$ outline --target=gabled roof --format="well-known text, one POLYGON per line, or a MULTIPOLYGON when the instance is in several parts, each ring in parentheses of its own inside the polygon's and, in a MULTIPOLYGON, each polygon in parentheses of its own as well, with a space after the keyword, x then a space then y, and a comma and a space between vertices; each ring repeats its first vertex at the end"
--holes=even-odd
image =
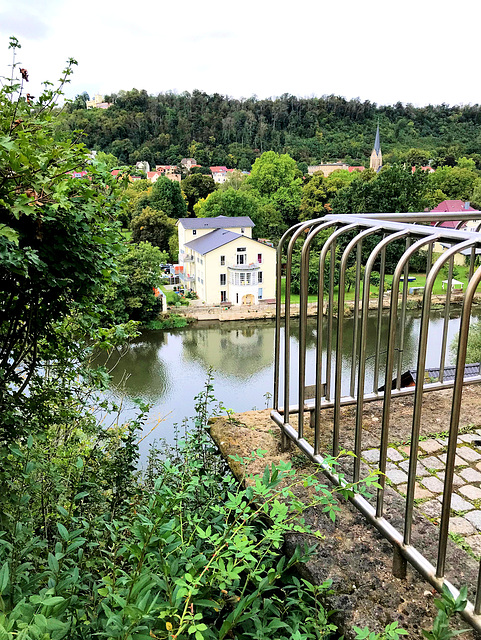
POLYGON ((475 211, 479 211, 471 206, 470 203, 462 200, 445 200, 438 205, 430 211, 434 212, 454 212, 475 211))
POLYGON ((254 224, 248 216, 233 217, 225 216, 216 216, 218 217, 198 218, 181 218, 177 221, 186 229, 223 229, 237 227, 254 227, 254 224))
POLYGON ((217 229, 212 232, 185 244, 185 247, 195 251, 200 254, 204 255, 236 239, 241 238, 246 239, 246 237, 241 234, 236 233, 223 229, 217 229))

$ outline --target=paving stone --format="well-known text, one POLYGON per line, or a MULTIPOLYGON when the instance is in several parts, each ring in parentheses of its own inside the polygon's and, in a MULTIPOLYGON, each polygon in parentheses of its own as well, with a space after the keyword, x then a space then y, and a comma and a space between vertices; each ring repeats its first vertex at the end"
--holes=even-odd
MULTIPOLYGON (((451 499, 451 509, 458 512, 463 512, 472 510, 473 506, 472 504, 465 500, 459 495, 453 492, 451 499)), ((439 495, 437 499, 442 501, 443 496, 439 495)))
POLYGON ((390 446, 387 450, 387 459, 391 461, 398 462, 402 460, 404 460, 404 456, 398 451, 395 449, 391 447, 390 446))
MULTIPOLYGON (((416 476, 418 476, 422 477, 430 475, 430 473, 423 464, 419 461, 418 460, 416 471, 416 476)), ((409 460, 405 460, 405 461, 399 463, 399 467, 401 468, 408 473, 409 467, 409 460)))
POLYGON ((461 494, 472 500, 480 500, 481 498, 481 489, 477 487, 470 485, 461 486, 458 490, 461 494))
POLYGON ((422 461, 425 467, 429 469, 433 469, 437 470, 444 469, 445 466, 443 462, 438 458, 434 456, 429 456, 431 457, 423 458, 422 461))
POLYGON ((465 442, 470 443, 476 440, 480 441, 480 437, 478 434, 472 433, 468 433, 470 434, 466 434, 459 436, 458 440, 465 442))
POLYGON ((439 493, 443 492, 444 486, 443 482, 442 482, 435 476, 429 476, 422 479, 421 481, 425 488, 435 493, 439 493))
POLYGON ((475 527, 464 517, 457 516, 450 518, 449 529, 451 533, 463 535, 464 536, 473 535, 476 531, 475 527))
POLYGON ((424 453, 429 454, 435 453, 435 452, 440 450, 443 446, 437 441, 433 439, 429 439, 427 440, 419 442, 419 447, 424 453))
POLYGON ((468 513, 464 516, 467 520, 475 526, 477 530, 481 530, 481 510, 473 510, 468 513))
POLYGON ((469 545, 476 556, 481 556, 481 535, 477 534, 474 535, 466 537, 464 541, 469 545))
POLYGON ((408 455, 409 457, 411 448, 410 445, 403 445, 399 447, 398 446, 398 450, 405 454, 407 457, 408 455))
POLYGON ((386 476, 392 483, 396 485, 407 482, 408 477, 406 473, 400 469, 386 469, 386 476))
POLYGON ((379 459, 379 450, 377 449, 370 449, 372 450, 367 450, 361 453, 362 458, 363 458, 369 462, 374 463, 378 463, 379 459))
POLYGON ((431 500, 431 501, 424 503, 419 507, 422 512, 429 517, 434 518, 438 518, 441 514, 441 503, 437 500, 431 500))
MULTIPOLYGON (((433 493, 422 487, 417 483, 415 484, 414 499, 419 499, 434 498, 433 493)), ((396 490, 406 495, 407 493, 407 484, 396 485, 396 490)))
POLYGON ((437 441, 442 446, 444 447, 447 446, 448 442, 448 439, 446 438, 438 438, 437 441))
MULTIPOLYGON (((460 487, 464 485, 466 481, 461 477, 458 475, 454 474, 453 479, 453 487, 460 487)), ((444 483, 445 476, 445 472, 441 472, 437 474, 437 477, 444 483)))
MULTIPOLYGON (((468 468, 461 471, 460 471, 459 475, 465 479, 466 481, 471 483, 474 482, 481 482, 481 473, 478 471, 472 468, 468 468)), ((479 469, 478 465, 477 466, 479 469)))
MULTIPOLYGON (((455 455, 455 459, 454 463, 456 467, 462 466, 466 466, 468 464, 465 459, 464 459, 458 455, 455 455)), ((444 453, 439 456, 440 460, 442 461, 444 466, 446 463, 447 457, 447 453, 444 453)))
POLYGON ((457 447, 457 455, 463 459, 469 462, 481 461, 481 454, 475 450, 469 447, 465 446, 457 447))

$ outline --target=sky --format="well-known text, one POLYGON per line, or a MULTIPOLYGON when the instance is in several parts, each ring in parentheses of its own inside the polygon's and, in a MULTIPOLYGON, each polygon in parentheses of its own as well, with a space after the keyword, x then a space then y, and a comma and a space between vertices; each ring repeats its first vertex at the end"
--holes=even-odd
POLYGON ((261 0, 226 1, 217 3, 188 0, 146 2, 91 0, 76 2, 61 0, 0 0, 0 75, 9 75, 12 60, 8 45, 9 36, 16 35, 22 46, 17 59, 30 75, 29 92, 37 97, 43 80, 58 80, 67 59, 73 57, 78 63, 65 95, 72 98, 85 91, 90 95, 116 93, 120 90, 145 89, 150 94, 199 90, 240 98, 266 98, 289 94, 306 97, 334 94, 383 104, 412 103, 417 106, 428 104, 481 104, 481 91, 477 24, 481 15, 480 0, 464 0, 455 4, 444 0, 304 0, 300 2, 261 0))

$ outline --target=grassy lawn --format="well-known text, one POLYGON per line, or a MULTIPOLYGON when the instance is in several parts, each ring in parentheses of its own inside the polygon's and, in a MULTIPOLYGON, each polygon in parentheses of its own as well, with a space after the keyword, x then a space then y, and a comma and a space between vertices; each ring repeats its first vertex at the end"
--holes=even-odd
MULTIPOLYGON (((426 280, 425 273, 410 273, 408 277, 415 277, 416 281, 409 282, 408 289, 412 287, 424 287, 426 280)), ((460 266, 455 268, 459 271, 454 279, 464 283, 463 292, 468 281, 469 266, 460 266)), ((442 288, 442 281, 447 279, 446 274, 439 274, 435 282, 433 289, 433 295, 445 295, 447 290, 442 288)), ((355 294, 353 287, 350 291, 345 290, 345 301, 354 300, 355 294)), ((370 286, 371 297, 377 296, 379 292, 379 287, 372 285, 370 286)), ((300 298, 299 294, 291 294, 291 303, 298 303, 300 298)), ((393 275, 386 275, 386 286, 389 290, 392 281, 393 275)), ((282 280, 282 302, 285 302, 285 277, 282 280)), ((309 295, 308 302, 317 302, 317 295, 309 295)), ((337 287, 335 287, 335 298, 337 298, 337 287)), ((400 289, 402 293, 403 284, 401 282, 400 289)), ((362 296, 362 284, 361 282, 361 298, 362 296)), ((418 291, 417 294, 422 294, 422 291, 418 291)), ((478 290, 481 291, 481 284, 478 290)), ((328 296, 325 293, 325 298, 328 296)))

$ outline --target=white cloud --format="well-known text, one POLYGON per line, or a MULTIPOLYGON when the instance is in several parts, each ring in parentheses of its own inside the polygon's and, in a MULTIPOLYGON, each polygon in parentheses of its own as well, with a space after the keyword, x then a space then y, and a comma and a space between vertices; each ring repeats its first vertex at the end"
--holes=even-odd
POLYGON ((215 5, 189 0, 174 4, 165 0, 156 3, 136 5, 127 1, 85 0, 80 4, 57 0, 20 0, 13 10, 3 6, 0 0, 0 70, 11 62, 7 49, 8 35, 17 35, 23 44, 20 59, 30 73, 32 83, 57 78, 67 58, 73 56, 80 62, 67 93, 72 96, 83 91, 109 93, 136 87, 154 94, 168 90, 191 91, 195 88, 239 97, 256 95, 260 98, 288 93, 301 96, 336 94, 386 104, 398 101, 419 104, 447 102, 451 104, 481 102, 477 76, 476 40, 466 31, 477 13, 476 0, 467 0, 453 10, 431 0, 420 3, 412 0, 396 3, 391 0, 346 0, 335 4, 330 0, 306 0, 301 4, 282 4, 271 0, 246 0, 242 4, 226 3, 215 5))

